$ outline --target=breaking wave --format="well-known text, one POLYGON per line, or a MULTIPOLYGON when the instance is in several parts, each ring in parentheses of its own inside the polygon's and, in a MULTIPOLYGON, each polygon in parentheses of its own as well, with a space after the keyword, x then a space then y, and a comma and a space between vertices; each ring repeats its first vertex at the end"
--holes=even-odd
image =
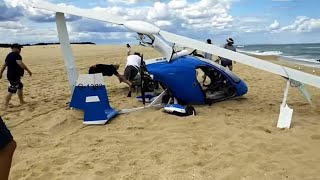
POLYGON ((249 54, 256 55, 271 56, 273 55, 278 56, 282 54, 284 52, 278 51, 247 51, 239 50, 239 52, 247 53, 249 54))

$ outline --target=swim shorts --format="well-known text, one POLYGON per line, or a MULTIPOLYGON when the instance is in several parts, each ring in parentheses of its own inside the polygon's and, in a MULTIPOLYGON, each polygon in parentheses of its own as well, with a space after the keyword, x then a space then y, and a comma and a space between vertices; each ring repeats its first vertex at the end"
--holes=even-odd
POLYGON ((16 81, 10 81, 9 79, 9 83, 8 92, 12 93, 16 93, 18 89, 22 89, 23 88, 23 84, 20 80, 16 81))
POLYGON ((124 75, 125 79, 130 80, 128 81, 133 81, 136 76, 137 75, 139 71, 136 67, 132 66, 128 66, 125 68, 124 75))
POLYGON ((230 66, 232 65, 232 61, 230 60, 222 60, 221 63, 221 65, 225 67, 230 66))

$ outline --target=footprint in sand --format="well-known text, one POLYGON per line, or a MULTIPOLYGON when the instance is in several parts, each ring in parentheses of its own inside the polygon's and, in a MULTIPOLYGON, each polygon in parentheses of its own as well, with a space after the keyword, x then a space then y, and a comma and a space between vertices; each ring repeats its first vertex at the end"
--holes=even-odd
POLYGON ((50 168, 48 167, 44 167, 41 171, 42 173, 49 172, 50 172, 50 168))
POLYGON ((104 177, 108 175, 108 172, 106 171, 96 171, 95 174, 97 176, 104 176, 104 177))
POLYGON ((53 160, 53 164, 58 165, 65 165, 63 164, 67 163, 67 159, 63 158, 58 158, 53 160))
POLYGON ((294 148, 293 150, 292 148, 292 153, 296 155, 303 154, 304 152, 302 149, 298 148, 294 148))
POLYGON ((138 127, 135 126, 133 127, 127 127, 127 130, 141 130, 145 128, 143 127, 136 126, 138 127))
POLYGON ((320 140, 320 135, 312 135, 311 138, 313 140, 320 140))
POLYGON ((203 167, 208 163, 203 161, 199 161, 195 163, 196 166, 203 167))

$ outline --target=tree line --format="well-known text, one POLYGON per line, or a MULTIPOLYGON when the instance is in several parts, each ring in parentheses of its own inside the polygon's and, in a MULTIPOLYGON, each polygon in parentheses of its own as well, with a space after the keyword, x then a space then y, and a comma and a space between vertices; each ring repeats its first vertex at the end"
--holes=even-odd
MULTIPOLYGON (((38 43, 32 44, 26 43, 28 44, 21 44, 19 45, 26 46, 37 46, 52 45, 57 45, 61 43, 38 43)), ((72 42, 69 44, 90 44, 95 45, 95 43, 91 42, 72 42)), ((8 48, 11 47, 11 44, 4 43, 0 43, 0 47, 4 48, 8 48)))

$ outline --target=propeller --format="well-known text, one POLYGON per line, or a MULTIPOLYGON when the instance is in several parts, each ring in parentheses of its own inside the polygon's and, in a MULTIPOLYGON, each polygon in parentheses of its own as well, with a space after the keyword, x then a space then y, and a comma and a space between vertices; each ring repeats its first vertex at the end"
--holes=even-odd
POLYGON ((141 84, 141 94, 144 107, 145 105, 145 85, 144 81, 145 69, 143 58, 143 53, 141 56, 141 64, 140 68, 141 84))

